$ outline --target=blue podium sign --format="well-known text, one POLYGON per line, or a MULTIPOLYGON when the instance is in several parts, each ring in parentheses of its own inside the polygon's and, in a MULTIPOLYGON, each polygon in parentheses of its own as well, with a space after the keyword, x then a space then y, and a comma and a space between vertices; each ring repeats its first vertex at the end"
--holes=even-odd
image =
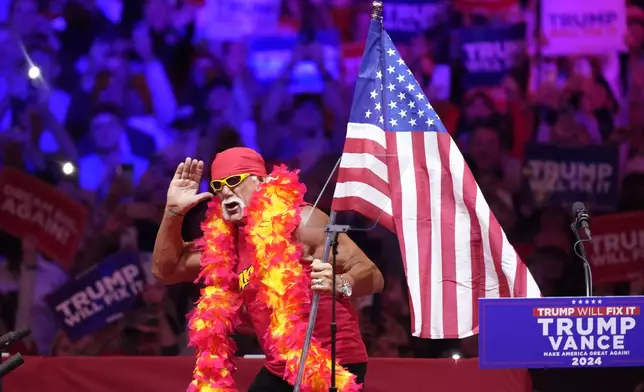
POLYGON ((513 368, 606 367, 644 366, 644 319, 640 310, 644 303, 644 296, 631 297, 570 297, 527 299, 479 299, 479 366, 486 369, 513 368))

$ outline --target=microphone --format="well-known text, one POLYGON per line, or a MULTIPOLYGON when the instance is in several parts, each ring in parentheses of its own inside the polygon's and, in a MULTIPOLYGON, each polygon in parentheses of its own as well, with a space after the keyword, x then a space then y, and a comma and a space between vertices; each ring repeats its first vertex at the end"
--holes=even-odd
POLYGON ((5 362, 1 365, 0 366, 0 378, 1 378, 23 364, 24 364, 24 358, 18 353, 5 362))
POLYGON ((577 228, 581 227, 589 240, 591 239, 591 235, 589 225, 590 218, 583 203, 581 202, 575 202, 572 207, 572 212, 575 219, 575 225, 577 228))
POLYGON ((28 328, 22 329, 17 331, 13 331, 6 334, 0 337, 0 350, 7 348, 17 342, 23 339, 31 334, 31 330, 28 328))

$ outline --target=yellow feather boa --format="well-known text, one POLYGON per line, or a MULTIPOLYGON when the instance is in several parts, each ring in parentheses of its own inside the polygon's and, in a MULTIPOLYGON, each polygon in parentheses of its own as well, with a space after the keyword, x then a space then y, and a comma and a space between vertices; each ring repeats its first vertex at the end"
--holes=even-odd
MULTIPOLYGON (((251 253, 254 275, 251 279, 257 279, 258 287, 257 301, 263 301, 271 312, 270 325, 265 338, 275 357, 283 359, 286 364, 284 379, 293 385, 296 379, 306 329, 311 296, 310 277, 306 274, 300 261, 302 256, 301 245, 292 239, 294 231, 300 223, 300 214, 306 187, 299 182, 297 172, 290 172, 283 166, 279 166, 269 175, 269 180, 260 185, 247 209, 247 224, 244 231, 245 239, 254 249, 251 253)), ((193 380, 187 392, 237 391, 233 377, 235 346, 229 336, 233 333, 235 317, 241 304, 238 292, 238 279, 234 271, 237 263, 236 240, 236 228, 222 218, 220 201, 212 200, 209 205, 207 217, 202 225, 204 237, 200 244, 202 248, 201 273, 198 280, 203 279, 206 286, 189 320, 190 341, 197 351, 193 380)), ((305 392, 325 392, 329 389, 331 374, 331 354, 314 338, 307 359, 301 390, 305 392)), ((336 363, 336 385, 339 391, 346 392, 360 391, 353 375, 336 363)))

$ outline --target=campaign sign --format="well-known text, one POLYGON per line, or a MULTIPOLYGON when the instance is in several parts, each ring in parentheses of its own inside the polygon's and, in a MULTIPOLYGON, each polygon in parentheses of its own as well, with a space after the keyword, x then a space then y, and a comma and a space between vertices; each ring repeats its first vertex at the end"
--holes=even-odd
POLYGON ((99 330, 122 317, 124 313, 132 308, 146 284, 146 276, 139 260, 138 254, 133 252, 122 252, 108 257, 99 264, 83 273, 47 297, 47 302, 54 311, 59 323, 72 340, 76 340, 99 330))
POLYGON ((31 175, 11 168, 3 168, 0 174, 0 228, 16 237, 24 237, 28 235, 34 237, 38 250, 60 263, 65 269, 71 265, 83 234, 86 221, 87 211, 84 206, 76 202, 46 183, 31 175))
POLYGON ((644 211, 635 211, 626 213, 602 215, 592 219, 592 241, 584 245, 593 271, 593 280, 595 284, 616 283, 630 281, 644 275, 644 211))
POLYGON ((504 79, 518 64, 524 52, 525 42, 525 24, 508 24, 510 25, 487 26, 464 28, 458 31, 461 44, 461 54, 466 71, 462 82, 465 90, 477 87, 486 87, 501 84, 504 79))
POLYGON ((385 29, 394 42, 407 42, 413 37, 449 23, 451 5, 451 1, 441 0, 388 0, 383 10, 384 14, 383 19, 385 29))
POLYGON ((349 85, 355 84, 358 76, 363 54, 365 47, 364 42, 355 42, 351 43, 346 43, 341 46, 341 57, 342 61, 341 72, 342 82, 349 85))
POLYGON ((567 207, 577 201, 582 201, 595 210, 611 211, 615 207, 618 195, 619 183, 619 154, 617 148, 610 146, 586 146, 577 148, 573 147, 567 148, 544 144, 529 144, 525 150, 526 164, 524 172, 527 181, 537 200, 542 204, 567 207))
POLYGON ((321 30, 316 32, 315 40, 316 46, 304 45, 297 52, 300 58, 293 59, 297 46, 301 45, 300 38, 294 34, 286 34, 254 38, 249 41, 249 50, 248 59, 250 68, 257 80, 266 87, 270 87, 273 82, 282 75, 286 67, 292 60, 296 60, 291 70, 289 90, 293 93, 321 93, 324 87, 323 77, 315 61, 319 54, 324 64, 325 70, 336 79, 339 75, 340 65, 340 39, 338 30, 321 30), (312 53, 319 48, 322 53, 312 53))
POLYGON ((626 2, 622 1, 590 0, 578 1, 543 0, 540 2, 541 8, 541 32, 545 38, 541 47, 542 55, 551 56, 586 55, 612 53, 626 50, 624 37, 627 33, 627 21, 626 2))
POLYGON ((519 368, 594 367, 644 366, 644 320, 641 315, 641 308, 644 304, 644 296, 632 297, 569 297, 529 299, 518 298, 510 299, 485 298, 479 300, 479 320, 480 324, 479 347, 479 367, 484 369, 519 368))

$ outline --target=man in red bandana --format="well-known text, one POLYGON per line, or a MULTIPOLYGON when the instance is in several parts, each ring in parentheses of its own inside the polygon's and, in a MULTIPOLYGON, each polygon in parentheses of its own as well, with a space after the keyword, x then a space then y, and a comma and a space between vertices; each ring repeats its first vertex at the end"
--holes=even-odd
MULTIPOLYGON (((245 224, 244 212, 258 187, 267 176, 264 159, 252 149, 236 147, 217 154, 211 166, 211 186, 214 193, 198 193, 204 164, 200 161, 188 158, 179 165, 169 187, 165 214, 158 233, 153 255, 153 271, 156 277, 167 284, 196 280, 199 273, 201 253, 190 243, 185 243, 181 237, 182 217, 199 202, 216 197, 221 201, 223 218, 241 227, 245 224)), ((382 290, 384 283, 382 275, 377 268, 349 237, 343 234, 339 236, 338 243, 336 287, 338 293, 336 298, 331 297, 333 272, 331 264, 321 262, 325 238, 324 228, 328 221, 328 215, 311 206, 304 206, 301 211, 301 224, 294 232, 295 239, 302 244, 303 258, 302 262, 310 273, 312 283, 311 289, 322 294, 314 335, 325 348, 330 348, 330 326, 332 301, 336 301, 337 343, 338 362, 357 377, 357 383, 362 384, 366 373, 367 355, 360 333, 357 314, 351 303, 352 298, 373 294, 382 290)), ((251 259, 243 244, 239 244, 237 273, 239 277, 239 289, 259 341, 266 355, 265 364, 250 388, 250 392, 272 392, 293 391, 293 386, 284 381, 285 363, 279 358, 273 357, 264 337, 269 325, 270 312, 262 302, 256 300, 257 290, 247 283, 252 277, 251 259)))

